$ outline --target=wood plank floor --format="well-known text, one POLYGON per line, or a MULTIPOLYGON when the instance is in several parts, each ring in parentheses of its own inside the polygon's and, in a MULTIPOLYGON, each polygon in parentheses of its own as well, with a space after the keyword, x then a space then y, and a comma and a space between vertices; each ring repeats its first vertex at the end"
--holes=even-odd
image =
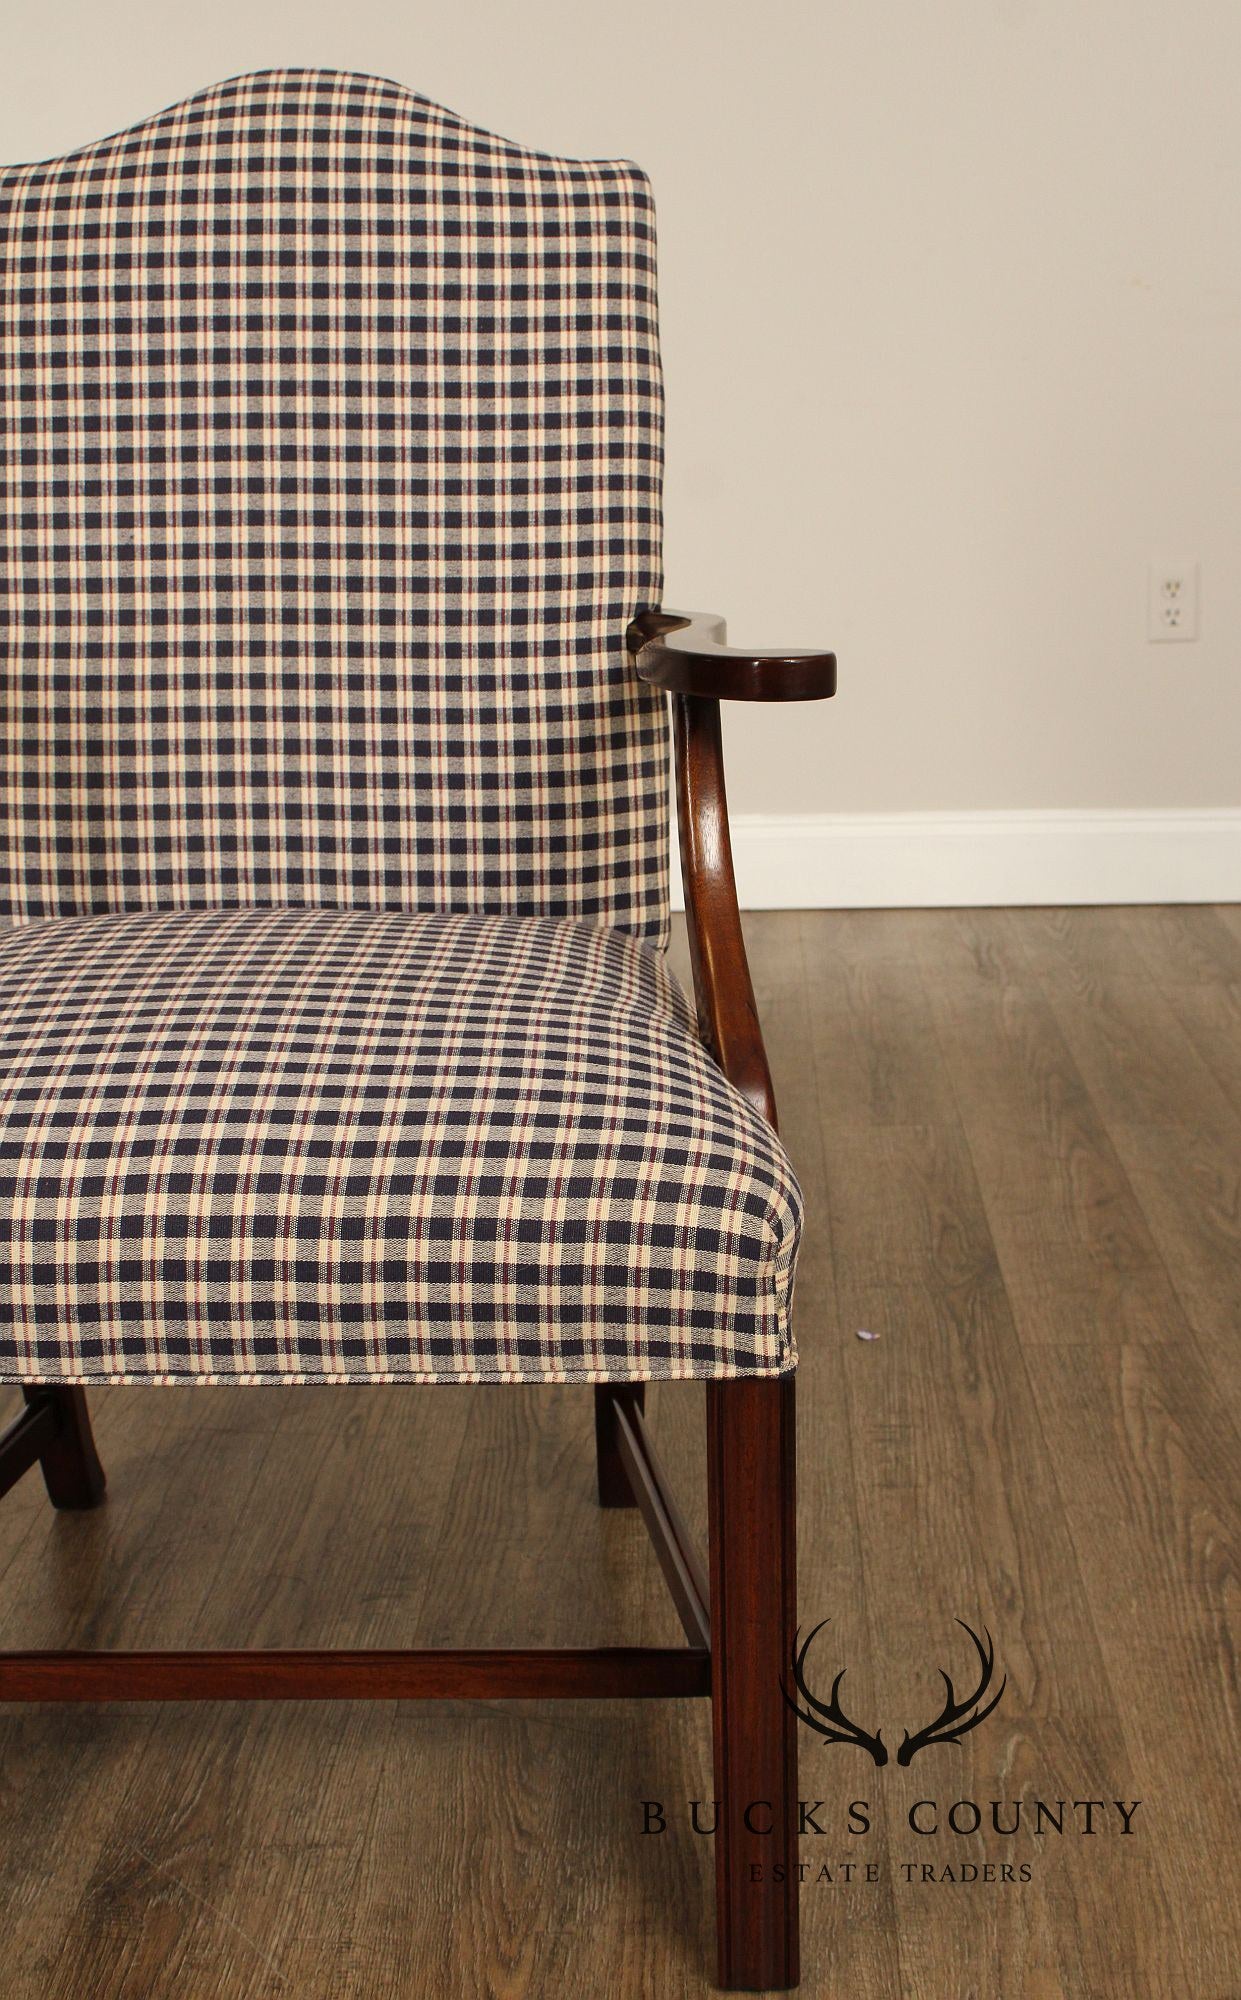
MULTIPOLYGON (((1236 1589, 1241 1283, 1241 913, 1198 908, 759 915, 746 920, 787 1140, 808 1197, 808 1231, 799 1280, 802 1613, 825 1619, 819 1677, 846 1665, 845 1706, 894 1746, 938 1710, 941 1664, 966 1684, 970 1654, 956 1618, 989 1627, 1008 1684, 998 1710, 971 1735, 887 1768, 802 1732, 802 1790, 827 1832, 804 1840, 804 1993, 860 2000, 1235 2000, 1241 1991, 1238 1909, 1236 1589), (990 1831, 991 1801, 1064 1802, 1064 1834, 990 1831), (957 1834, 945 1826, 955 1801, 979 1802, 984 1830, 957 1834), (850 1832, 848 1806, 868 1801, 869 1833, 850 1832), (1141 1801, 1125 1837, 1114 1802, 1141 1801)), ((410 2000, 410 1996, 687 1996, 711 1990, 710 1842, 687 1831, 685 1801, 712 1796, 706 1705, 364 1705, 5 1711, 0 1716, 0 1988, 5 2000, 410 2000), (664 1801, 670 1831, 642 1837, 641 1799, 664 1801)), ((112 1497, 97 1516, 56 1517, 31 1479, 6 1500, 0 1525, 0 1645, 678 1642, 639 1520, 595 1508, 589 1393, 452 1390, 109 1392, 93 1402, 112 1497)), ((701 1393, 672 1385, 651 1394, 656 1440, 702 1521, 701 1393)))

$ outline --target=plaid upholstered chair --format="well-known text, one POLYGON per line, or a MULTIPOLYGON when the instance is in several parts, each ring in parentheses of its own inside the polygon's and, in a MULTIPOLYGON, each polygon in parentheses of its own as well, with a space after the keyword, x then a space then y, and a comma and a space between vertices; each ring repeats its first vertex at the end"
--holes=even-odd
POLYGON ((0 985, 1 1378, 25 1394, 0 1447, 0 1489, 38 1463, 57 1507, 94 1507, 104 1495, 84 1398, 91 1383, 593 1384, 601 1502, 642 1509, 687 1633, 684 1649, 408 1653, 6 1654, 0 1696, 17 1701, 365 1696, 710 1696, 717 1767, 720 1975, 726 1986, 787 1986, 797 1974, 795 1850, 795 1725, 780 1687, 794 1632, 792 1288, 800 1219, 798 1188, 780 1145, 732 884, 718 702, 830 695, 832 657, 730 652, 720 625, 659 612, 661 420, 650 190, 634 166, 553 159, 501 141, 389 82, 299 71, 235 79, 74 156, 3 174, 4 597, 0 985), (709 1577, 670 1497, 643 1421, 643 1382, 663 1376, 709 1382, 709 1577), (668 693, 698 1017, 666 968, 668 693))

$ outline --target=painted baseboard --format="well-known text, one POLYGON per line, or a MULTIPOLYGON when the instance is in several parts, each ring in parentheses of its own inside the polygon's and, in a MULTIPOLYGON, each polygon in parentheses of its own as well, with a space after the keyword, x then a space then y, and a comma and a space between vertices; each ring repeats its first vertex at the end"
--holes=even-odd
MULTIPOLYGON (((939 812, 896 814, 734 814, 731 832, 742 908, 873 908, 1241 901, 1241 808, 1216 810, 939 812)), ((679 875, 673 884, 677 908, 681 907, 679 875)))

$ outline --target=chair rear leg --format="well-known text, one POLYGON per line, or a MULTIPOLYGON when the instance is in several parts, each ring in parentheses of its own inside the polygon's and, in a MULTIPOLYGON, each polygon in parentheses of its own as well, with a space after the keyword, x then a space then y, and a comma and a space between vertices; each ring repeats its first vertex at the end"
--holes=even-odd
POLYGON ((797 1722, 781 1693, 796 1632, 795 1523, 795 1377, 713 1383, 707 1389, 713 1725, 715 1762, 718 1976, 721 1987, 734 1990, 788 1989, 799 1979, 797 1722))
POLYGON ((644 1407, 644 1383, 595 1386, 595 1427, 599 1505, 605 1508, 634 1507, 637 1503, 632 1491, 617 1447, 615 1409, 617 1398, 624 1400, 640 1413, 644 1407))
POLYGON ((26 1404, 51 1403, 57 1415, 57 1429, 39 1458, 48 1495, 57 1509, 92 1509, 103 1502, 107 1479, 97 1454, 84 1391, 79 1387, 31 1385, 24 1389, 26 1404))

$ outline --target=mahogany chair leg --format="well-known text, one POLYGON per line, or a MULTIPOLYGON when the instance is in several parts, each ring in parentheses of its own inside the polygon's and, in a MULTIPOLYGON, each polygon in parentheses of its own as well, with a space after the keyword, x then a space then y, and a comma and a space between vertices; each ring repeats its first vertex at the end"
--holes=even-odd
POLYGON ((781 1693, 796 1633, 795 1520, 795 1377, 713 1383, 707 1389, 713 1728, 715 1761, 718 1976, 721 1987, 733 1990, 783 1990, 797 1985, 799 1976, 797 1722, 781 1693))
POLYGON ((84 1391, 77 1386, 29 1386, 23 1391, 27 1405, 51 1404, 58 1419, 55 1432, 40 1454, 40 1463, 49 1498, 58 1509, 89 1509, 100 1505, 105 1496, 106 1477, 96 1450, 84 1391))
POLYGON ((618 1446, 615 1411, 617 1399, 626 1402, 640 1413, 644 1410, 644 1384, 631 1384, 595 1386, 595 1427, 599 1505, 605 1508, 634 1507, 637 1503, 626 1474, 618 1446))

